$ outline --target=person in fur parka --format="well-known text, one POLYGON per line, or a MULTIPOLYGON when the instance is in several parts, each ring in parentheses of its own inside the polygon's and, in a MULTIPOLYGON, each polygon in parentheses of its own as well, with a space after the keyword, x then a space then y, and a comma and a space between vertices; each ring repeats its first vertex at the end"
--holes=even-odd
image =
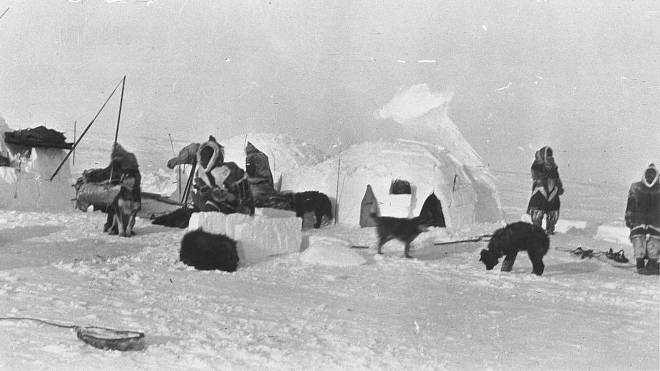
POLYGON ((544 146, 535 153, 535 159, 531 167, 532 183, 532 194, 528 206, 527 212, 531 217, 532 223, 542 228, 543 217, 546 217, 546 231, 549 235, 554 233, 555 226, 559 216, 560 202, 559 198, 564 192, 563 185, 558 172, 558 167, 555 162, 552 149, 548 146, 544 146))
POLYGON ((632 243, 636 260, 637 272, 643 274, 658 274, 658 258, 660 258, 660 187, 659 170, 651 163, 645 171, 641 181, 632 183, 628 195, 625 217, 626 226, 630 229, 630 239, 632 243), (647 261, 645 266, 645 258, 647 261))
POLYGON ((553 234, 555 231, 555 225, 559 217, 559 209, 560 205, 559 198, 564 192, 564 187, 559 176, 559 168, 552 153, 552 148, 545 146, 538 150, 534 155, 534 161, 531 168, 532 176, 532 194, 529 199, 529 203, 527 206, 527 213, 531 216, 533 224, 542 227, 544 217, 546 217, 546 225, 545 229, 548 234, 553 234))

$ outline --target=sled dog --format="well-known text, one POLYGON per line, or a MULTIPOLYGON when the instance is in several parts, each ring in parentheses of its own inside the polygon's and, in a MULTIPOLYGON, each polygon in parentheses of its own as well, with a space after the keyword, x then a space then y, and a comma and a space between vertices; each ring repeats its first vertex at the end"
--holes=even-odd
POLYGON ((382 246, 387 242, 394 239, 401 241, 405 244, 404 252, 405 258, 411 258, 409 251, 411 242, 420 234, 428 230, 429 225, 425 217, 406 218, 384 217, 378 215, 372 212, 370 215, 376 222, 377 226, 376 228, 378 237, 378 254, 382 254, 382 246))

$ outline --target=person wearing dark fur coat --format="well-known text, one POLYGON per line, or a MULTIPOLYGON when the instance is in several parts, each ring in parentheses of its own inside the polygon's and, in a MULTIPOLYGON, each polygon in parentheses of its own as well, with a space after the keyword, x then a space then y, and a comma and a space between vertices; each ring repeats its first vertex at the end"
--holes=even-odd
POLYGON ((548 234, 554 234, 555 226, 559 216, 560 202, 560 197, 564 192, 563 185, 558 172, 558 167, 555 162, 552 149, 548 146, 544 146, 535 153, 535 159, 531 167, 532 183, 532 194, 529 201, 527 212, 531 217, 533 224, 542 227, 544 216, 546 219, 546 230, 548 234))
POLYGON ((637 272, 641 274, 658 274, 658 259, 660 255, 660 187, 659 172, 654 164, 650 164, 645 171, 641 181, 632 183, 629 191, 625 216, 626 225, 630 230, 630 239, 632 243, 636 260, 637 272))

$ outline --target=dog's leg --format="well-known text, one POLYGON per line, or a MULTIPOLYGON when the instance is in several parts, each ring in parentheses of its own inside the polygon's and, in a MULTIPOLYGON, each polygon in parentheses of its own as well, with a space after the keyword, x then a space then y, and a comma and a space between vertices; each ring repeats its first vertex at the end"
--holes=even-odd
POLYGON ((314 228, 320 228, 322 222, 322 218, 323 216, 321 212, 322 211, 316 210, 315 212, 315 216, 316 220, 314 226, 314 228))
POLYGON ((118 225, 119 229, 118 232, 119 236, 123 236, 124 237, 126 236, 126 232, 127 220, 126 215, 120 212, 119 215, 119 221, 118 225))
POLYGON ((512 270, 515 260, 517 256, 517 252, 513 252, 515 253, 506 256, 502 264, 501 269, 502 272, 509 272, 512 270))
POLYGON ((113 216, 112 220, 112 224, 109 229, 108 232, 108 234, 113 235, 118 234, 119 226, 121 223, 118 215, 115 213, 113 216))
POLYGON ((377 254, 382 254, 382 246, 389 240, 386 238, 379 237, 378 246, 377 254))
POLYGON ((531 261, 533 266, 532 273, 537 275, 540 276, 543 274, 545 265, 544 264, 542 260, 543 256, 542 254, 533 249, 528 250, 528 255, 531 261))
POLYGON ((409 254, 410 246, 410 242, 409 242, 405 244, 404 253, 405 257, 407 258, 411 258, 413 257, 409 254))

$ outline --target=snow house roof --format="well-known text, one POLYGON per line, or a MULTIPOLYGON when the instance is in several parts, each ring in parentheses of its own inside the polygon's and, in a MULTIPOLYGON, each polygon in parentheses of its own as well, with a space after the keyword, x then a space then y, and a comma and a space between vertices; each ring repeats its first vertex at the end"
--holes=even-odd
MULTIPOLYGON (((484 167, 468 166, 463 164, 444 147, 423 142, 399 139, 394 141, 367 142, 354 145, 334 157, 315 165, 300 168, 284 174, 282 189, 295 191, 318 190, 337 200, 338 207, 337 214, 338 223, 350 225, 360 225, 361 203, 368 184, 370 185, 382 211, 388 209, 386 204, 392 202, 401 210, 401 196, 410 198, 403 201, 407 206, 403 216, 400 211, 392 216, 403 217, 412 217, 418 215, 426 198, 434 192, 440 201, 448 227, 458 227, 479 223, 497 223, 503 221, 503 214, 498 194, 491 175, 484 167), (403 179, 410 182, 412 189, 412 195, 389 195, 392 180, 403 179)), ((386 211, 381 215, 389 215, 386 211)))

